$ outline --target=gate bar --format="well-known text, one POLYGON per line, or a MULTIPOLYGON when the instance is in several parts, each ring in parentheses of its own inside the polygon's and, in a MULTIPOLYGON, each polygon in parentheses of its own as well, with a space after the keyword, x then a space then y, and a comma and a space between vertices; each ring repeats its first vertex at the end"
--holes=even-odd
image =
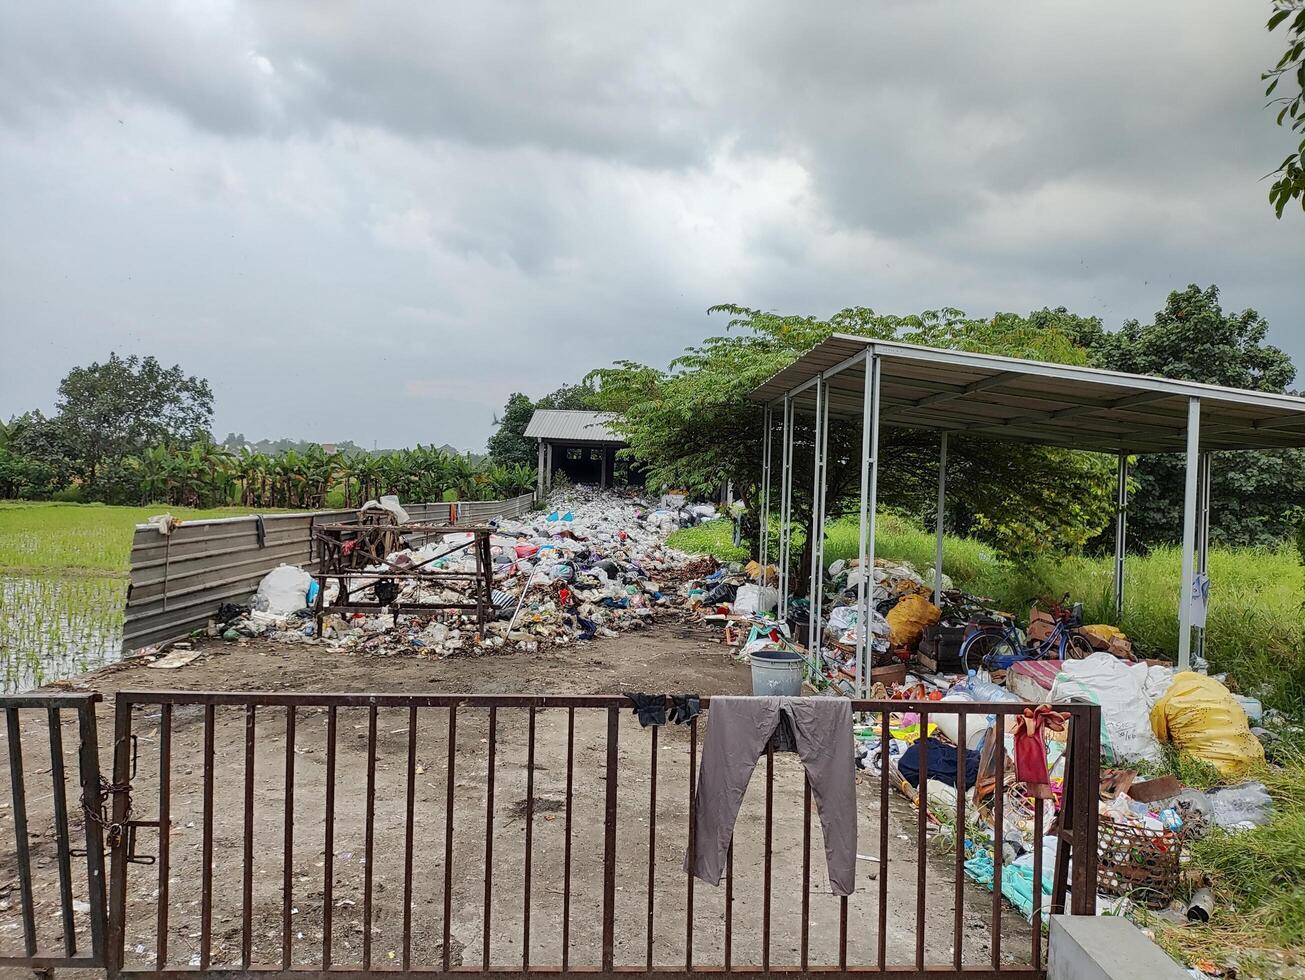
POLYGON ((70 958, 76 955, 76 942, 71 879, 70 852, 68 833, 68 816, 60 714, 57 706, 50 704, 47 708, 47 720, 51 757, 51 772, 53 788, 53 803, 64 944, 65 954, 70 958))
POLYGON ((21 740, 18 711, 17 707, 8 707, 6 713, 14 826, 16 841, 25 950, 29 957, 34 956, 37 950, 36 930, 33 906, 33 896, 21 740))

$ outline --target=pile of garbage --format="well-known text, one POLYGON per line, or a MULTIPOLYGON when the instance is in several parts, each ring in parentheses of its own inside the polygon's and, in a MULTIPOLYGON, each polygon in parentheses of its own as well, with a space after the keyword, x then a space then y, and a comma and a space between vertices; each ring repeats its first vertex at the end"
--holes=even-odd
POLYGON ((1209 676, 1197 657, 1197 671, 1178 671, 1167 661, 1142 657, 1127 636, 1109 624, 1084 624, 1082 606, 1064 600, 1032 608, 1024 621, 980 597, 961 592, 943 575, 936 605, 933 577, 904 562, 878 559, 867 580, 858 561, 837 561, 828 567, 818 644, 810 645, 810 606, 804 598, 790 598, 785 620, 778 618, 777 568, 752 563, 704 568, 688 586, 687 600, 705 626, 715 626, 740 662, 753 664, 755 694, 776 651, 797 657, 803 694, 856 696, 857 642, 865 643, 870 671, 866 683, 871 699, 937 702, 922 732, 919 715, 907 707, 888 714, 889 742, 881 743, 883 717, 873 713, 855 728, 858 766, 879 775, 886 749, 892 784, 919 807, 921 770, 928 771, 926 801, 931 832, 964 839, 966 875, 991 890, 996 862, 1002 864, 1002 894, 1029 919, 1036 889, 1042 889, 1041 915, 1049 914, 1057 841, 1053 833, 1064 797, 1068 725, 1048 707, 1029 708, 1021 715, 969 714, 963 745, 953 704, 1004 702, 1038 706, 1070 702, 1098 704, 1103 712, 1098 909, 1116 912, 1181 906, 1176 914, 1204 922, 1211 902, 1208 893, 1187 895, 1182 874, 1186 846, 1215 827, 1231 833, 1268 823, 1273 803, 1263 784, 1250 779, 1287 722, 1275 712, 1262 712, 1258 700, 1231 692, 1225 676, 1209 676), (1229 785, 1203 791, 1184 785, 1173 775, 1144 779, 1166 765, 1165 745, 1210 764, 1229 785), (965 765, 967 827, 955 828, 959 760, 965 765), (863 625, 858 594, 867 583, 871 589, 870 623, 863 625), (1003 796, 1004 825, 994 827, 996 795, 1003 796), (1034 882, 1034 856, 1041 854, 1042 882, 1034 882), (1034 817, 1040 807, 1044 836, 1036 839, 1034 817), (996 745, 1001 742, 1005 766, 998 773, 996 745))
MULTIPOLYGON (((645 628, 683 598, 678 586, 702 561, 665 547, 666 536, 677 528, 716 516, 710 505, 694 505, 676 497, 653 503, 639 497, 577 485, 555 493, 546 510, 495 522, 490 540, 496 615, 481 634, 474 619, 453 614, 394 617, 390 612, 328 615, 319 637, 313 615, 317 584, 305 569, 283 565, 267 574, 248 608, 224 606, 214 626, 228 639, 264 635, 278 642, 319 644, 373 654, 421 653, 438 655, 515 650, 527 652, 645 628)), ((465 601, 471 584, 385 578, 386 566, 373 565, 359 570, 349 582, 350 591, 362 585, 365 600, 458 602, 465 601)), ((387 560, 401 566, 420 565, 452 571, 475 571, 475 558, 466 546, 473 535, 455 531, 433 541, 387 554, 387 560)), ((327 585, 326 605, 335 600, 335 581, 327 585)))

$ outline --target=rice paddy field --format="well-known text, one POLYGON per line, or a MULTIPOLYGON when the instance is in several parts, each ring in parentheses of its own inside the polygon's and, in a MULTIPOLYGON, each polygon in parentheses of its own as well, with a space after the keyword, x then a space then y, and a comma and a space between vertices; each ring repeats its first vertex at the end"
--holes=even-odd
POLYGON ((21 691, 116 661, 120 651, 130 549, 134 526, 165 510, 182 519, 233 516, 250 512, 239 508, 200 510, 157 506, 119 507, 90 504, 0 502, 0 684, 5 692, 21 691))

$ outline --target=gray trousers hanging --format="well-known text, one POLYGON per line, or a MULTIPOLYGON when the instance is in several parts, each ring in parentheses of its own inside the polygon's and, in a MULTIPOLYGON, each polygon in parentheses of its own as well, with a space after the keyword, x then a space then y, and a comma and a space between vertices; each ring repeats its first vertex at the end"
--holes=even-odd
POLYGON ((843 698, 711 697, 707 729, 696 793, 694 850, 685 857, 684 870, 715 886, 720 882, 739 810, 754 768, 782 717, 788 718, 816 802, 824 838, 828 873, 834 894, 850 895, 855 887, 857 820, 854 777, 855 773, 850 701, 843 698))

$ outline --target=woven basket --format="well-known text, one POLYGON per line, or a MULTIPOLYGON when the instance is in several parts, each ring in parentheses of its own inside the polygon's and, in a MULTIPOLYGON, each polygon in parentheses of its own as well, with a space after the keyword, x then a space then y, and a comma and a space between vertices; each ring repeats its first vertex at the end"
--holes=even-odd
POLYGON ((1127 897, 1154 910, 1163 909, 1170 905, 1180 881, 1179 857, 1182 843, 1181 835, 1167 830, 1155 831, 1103 820, 1099 826, 1098 847, 1098 889, 1101 894, 1127 897))

